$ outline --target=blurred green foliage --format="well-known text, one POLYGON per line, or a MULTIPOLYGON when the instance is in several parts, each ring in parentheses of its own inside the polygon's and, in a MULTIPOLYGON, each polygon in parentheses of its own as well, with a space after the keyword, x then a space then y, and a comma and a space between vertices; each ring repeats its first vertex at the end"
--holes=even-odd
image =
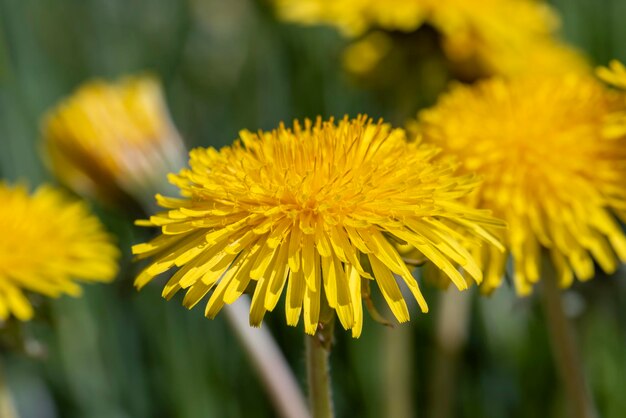
MULTIPOLYGON (((350 79, 341 69, 340 56, 346 41, 330 28, 304 28, 277 22, 269 5, 257 0, 0 0, 0 176, 11 181, 22 180, 33 186, 53 180, 46 170, 39 151, 39 119, 44 111, 86 79, 96 77, 113 78, 130 73, 150 71, 162 78, 173 117, 188 146, 221 146, 232 142, 240 129, 267 129, 294 118, 364 113, 400 124, 434 98, 423 83, 398 78, 396 86, 369 86, 366 81, 350 79)), ((275 416, 269 400, 224 320, 207 321, 199 308, 188 313, 178 302, 164 303, 157 285, 137 294, 131 284, 138 267, 130 263, 129 246, 148 236, 130 225, 124 213, 97 207, 109 229, 117 235, 125 256, 121 275, 114 285, 86 286, 84 298, 39 302, 39 318, 16 331, 10 323, 6 329, 20 333, 17 346, 10 335, 4 337, 3 365, 22 418, 119 418, 275 416)), ((507 285, 490 298, 479 298, 471 292, 464 296, 473 298, 468 341, 459 356, 452 416, 474 418, 565 416, 563 393, 557 379, 541 313, 535 298, 517 299, 507 285)), ((626 417, 626 281, 622 270, 617 277, 604 277, 576 286, 565 295, 571 316, 575 319, 594 396, 604 418, 626 417)), ((332 358, 337 416, 385 417, 383 370, 385 328, 369 320, 359 341, 340 331, 332 358)), ((613 58, 626 60, 626 1, 554 0, 562 14, 565 38, 587 51, 597 64, 613 58)), ((405 363, 413 375, 409 388, 418 416, 428 417, 428 398, 437 348, 433 338, 439 290, 428 289, 431 315, 414 314, 409 330, 413 354, 405 363)), ((266 320, 303 383, 302 330, 285 327, 280 308, 266 320)), ((419 74, 437 78, 436 70, 426 65, 419 74)))

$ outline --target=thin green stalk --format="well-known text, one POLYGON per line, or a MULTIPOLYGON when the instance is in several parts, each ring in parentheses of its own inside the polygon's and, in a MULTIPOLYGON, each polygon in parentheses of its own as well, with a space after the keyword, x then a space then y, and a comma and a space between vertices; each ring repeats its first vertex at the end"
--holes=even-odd
POLYGON ((305 339, 309 397, 311 413, 313 418, 330 418, 334 417, 329 366, 329 358, 332 341, 333 322, 329 322, 313 336, 306 335, 305 339))
POLYGON ((396 418, 410 418, 415 417, 414 399, 413 390, 415 386, 414 377, 414 356, 412 336, 412 328, 405 323, 405 326, 389 327, 384 329, 383 347, 384 351, 383 365, 384 371, 385 416, 396 418))
POLYGON ((4 373, 0 364, 0 417, 5 418, 19 418, 17 411, 14 405, 10 390, 6 381, 4 373))
POLYGON ((429 413, 429 418, 447 418, 453 416, 454 407, 456 398, 455 394, 458 385, 457 372, 460 355, 466 343, 469 323, 472 296, 471 291, 461 292, 451 287, 446 291, 441 293, 438 306, 438 315, 435 332, 436 350, 431 377, 429 413))
POLYGON ((576 342, 572 325, 566 316, 563 307, 561 296, 554 269, 549 263, 545 263, 543 279, 543 300, 547 323, 553 354, 565 388, 571 416, 577 418, 594 418, 598 417, 585 377, 583 367, 576 342))

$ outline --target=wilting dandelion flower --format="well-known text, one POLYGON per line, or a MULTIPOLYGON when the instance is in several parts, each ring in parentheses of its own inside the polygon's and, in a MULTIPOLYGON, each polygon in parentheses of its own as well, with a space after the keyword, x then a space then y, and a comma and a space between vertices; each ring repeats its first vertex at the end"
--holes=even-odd
POLYGON ((31 196, 23 186, 9 186, 0 181, 0 229, 2 233, 0 239, 0 319, 6 320, 11 314, 21 320, 29 320, 33 315, 33 308, 23 292, 34 292, 50 297, 57 297, 63 294, 77 296, 82 291, 77 281, 94 282, 108 282, 116 276, 118 251, 98 219, 90 213, 84 203, 67 198, 64 194, 49 187, 41 187, 31 196))
MULTIPOLYGON (((608 274, 618 267, 618 260, 626 261, 626 238, 614 216, 626 208, 626 149, 623 137, 608 139, 604 133, 606 117, 624 109, 626 104, 614 93, 590 76, 570 75, 563 77, 528 77, 509 80, 494 79, 469 87, 457 85, 431 109, 422 112, 419 117, 425 139, 462 160, 464 171, 479 173, 485 180, 471 197, 476 207, 491 209, 495 215, 507 221, 509 228, 501 233, 501 238, 512 256, 514 264, 514 283, 519 294, 526 295, 540 278, 542 251, 548 249, 562 287, 570 286, 574 276, 583 281, 594 276, 594 260, 608 274)), ((501 283, 508 256, 485 247, 481 251, 486 273, 483 289, 489 292, 501 283)))
MULTIPOLYGON (((531 0, 484 0, 478 1, 452 0, 300 0, 275 0, 279 14, 284 20, 305 24, 328 24, 336 27, 349 37, 359 37, 371 30, 382 30, 407 33, 413 32, 426 25, 433 27, 441 35, 443 48, 448 58, 453 62, 466 65, 470 62, 490 74, 516 74, 521 70, 537 72, 545 70, 552 72, 563 69, 562 65, 547 67, 552 61, 551 56, 555 54, 579 65, 584 62, 576 51, 555 39, 554 35, 560 24, 557 13, 543 2, 531 0), (537 49, 550 50, 552 54, 540 54, 548 60, 539 62, 539 66, 534 65, 539 57, 533 52, 537 49)), ((347 67, 362 73, 366 64, 372 65, 372 57, 382 57, 384 49, 375 49, 380 53, 373 53, 376 46, 388 47, 377 38, 364 37, 355 48, 349 48, 345 60, 347 67), (364 52, 365 64, 359 62, 359 52, 364 52)))
POLYGON ((149 200, 167 172, 178 169, 184 165, 185 151, 181 139, 170 119, 159 82, 150 77, 125 78, 116 83, 93 81, 85 84, 46 115, 43 122, 44 145, 51 166, 58 178, 71 188, 81 194, 110 201, 129 195, 137 199, 147 192, 149 200))
POLYGON ((428 309, 416 281, 393 245, 403 241, 416 248, 435 264, 460 288, 468 286, 455 265, 460 265, 477 280, 481 281, 481 273, 476 263, 460 242, 463 234, 497 243, 483 227, 501 224, 483 211, 467 207, 458 201, 477 185, 473 176, 454 176, 452 164, 433 162, 437 149, 407 142, 404 132, 362 117, 350 120, 346 117, 340 121, 294 123, 293 130, 282 126, 270 132, 243 132, 233 146, 220 149, 195 149, 190 154, 190 168, 170 177, 170 181, 181 189, 182 199, 157 196, 158 204, 167 210, 138 224, 161 228, 162 234, 148 243, 136 245, 132 251, 141 258, 152 257, 152 262, 135 280, 140 289, 159 274, 178 268, 164 288, 163 296, 169 299, 179 290, 186 289, 184 305, 191 308, 213 290, 206 306, 206 315, 212 319, 225 304, 233 303, 249 287, 254 286, 250 317, 252 326, 259 326, 266 312, 274 309, 286 286, 286 320, 289 325, 296 326, 303 309, 305 332, 315 334, 322 310, 327 306, 336 312, 343 327, 359 337, 362 325, 362 296, 369 292, 370 283, 376 283, 399 323, 409 320, 409 311, 394 275, 400 276, 424 312, 428 309))

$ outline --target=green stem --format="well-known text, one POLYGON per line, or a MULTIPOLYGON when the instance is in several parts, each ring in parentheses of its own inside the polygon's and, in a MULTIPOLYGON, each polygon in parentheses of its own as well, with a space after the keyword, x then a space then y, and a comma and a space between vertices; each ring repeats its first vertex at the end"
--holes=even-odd
POLYGON ((405 324, 404 326, 390 327, 385 327, 384 332, 383 346, 384 352, 383 364, 384 372, 385 416, 396 418, 410 418, 415 416, 413 389, 415 387, 414 376, 414 363, 413 358, 414 354, 412 336, 412 327, 405 324))
POLYGON ((332 341, 333 322, 329 322, 313 336, 306 335, 305 339, 309 397, 311 412, 313 418, 330 418, 334 417, 332 401, 329 366, 329 358, 332 341))
POLYGON ((597 418, 596 409, 590 394, 584 373, 583 366, 578 350, 572 325, 566 316, 563 307, 561 294, 553 267, 549 264, 544 268, 543 287, 543 299, 547 323, 553 354, 563 381, 568 399, 571 416, 577 418, 597 418))
POLYGON ((5 376, 1 367, 0 368, 0 417, 5 418, 18 418, 18 414, 13 402, 9 387, 6 381, 5 376))
POLYGON ((454 407, 456 398, 455 394, 458 383, 457 372, 460 355, 466 344, 470 317, 472 296, 471 291, 461 292, 452 287, 440 295, 438 307, 438 315, 435 334, 436 350, 431 377, 429 414, 429 418, 447 418, 453 416, 454 407))

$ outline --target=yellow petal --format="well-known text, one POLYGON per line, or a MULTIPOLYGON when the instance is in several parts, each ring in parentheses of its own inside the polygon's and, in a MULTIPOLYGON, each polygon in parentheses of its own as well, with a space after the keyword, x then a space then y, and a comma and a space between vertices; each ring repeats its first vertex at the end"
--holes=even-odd
POLYGON ((346 276, 349 282, 349 286, 351 295, 353 311, 353 318, 352 337, 357 338, 361 335, 363 323, 363 311, 361 291, 361 277, 352 266, 348 266, 346 270, 346 276))
POLYGON ((374 276, 384 297, 397 320, 401 323, 408 321, 410 319, 408 309, 398 286, 391 272, 377 257, 370 254, 368 257, 373 270, 374 276))
POLYGON ((268 291, 267 291, 264 304, 267 311, 271 311, 275 308, 284 287, 287 276, 287 267, 288 247, 286 244, 282 244, 279 250, 275 261, 269 275, 268 291))
POLYGON ((311 279, 305 279, 307 284, 304 296, 304 315, 305 331, 307 334, 314 335, 317 329, 320 311, 320 278, 319 255, 315 251, 313 262, 313 276, 311 279), (309 283, 309 280, 310 280, 314 283, 309 283))
POLYGON ((300 269, 300 265, 301 239, 301 231, 297 226, 293 226, 290 233, 289 238, 289 253, 288 260, 291 271, 296 272, 300 269))
POLYGON ((300 316, 306 286, 303 272, 300 270, 296 272, 290 272, 288 281, 286 299, 286 320, 288 325, 293 326, 297 326, 300 316))
POLYGON ((254 327, 260 327, 264 316, 266 312, 266 310, 264 306, 264 302, 266 298, 269 280, 268 280, 263 277, 257 282, 255 291, 252 299, 250 311, 250 325, 254 327))

